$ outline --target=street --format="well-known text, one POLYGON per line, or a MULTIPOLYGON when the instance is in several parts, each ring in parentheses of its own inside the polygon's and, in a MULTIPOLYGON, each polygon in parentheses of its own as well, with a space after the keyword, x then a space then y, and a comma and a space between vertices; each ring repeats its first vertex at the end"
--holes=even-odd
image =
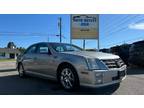
POLYGON ((39 78, 31 77, 29 76, 25 78, 19 78, 17 71, 4 71, 0 72, 0 94, 3 95, 25 95, 23 94, 30 95, 69 95, 107 95, 111 94, 116 95, 144 95, 144 70, 142 69, 128 69, 128 74, 125 80, 122 82, 120 86, 117 85, 94 89, 90 88, 82 87, 78 90, 73 92, 67 92, 62 89, 56 82, 48 80, 44 80, 39 78))

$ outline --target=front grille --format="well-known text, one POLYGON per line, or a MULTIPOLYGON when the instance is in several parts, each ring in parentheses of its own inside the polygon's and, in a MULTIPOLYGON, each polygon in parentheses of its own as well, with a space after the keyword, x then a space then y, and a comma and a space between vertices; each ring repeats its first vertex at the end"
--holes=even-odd
POLYGON ((104 63, 109 69, 114 68, 119 68, 123 66, 124 65, 125 65, 123 61, 119 58, 120 59, 110 59, 102 60, 104 63))

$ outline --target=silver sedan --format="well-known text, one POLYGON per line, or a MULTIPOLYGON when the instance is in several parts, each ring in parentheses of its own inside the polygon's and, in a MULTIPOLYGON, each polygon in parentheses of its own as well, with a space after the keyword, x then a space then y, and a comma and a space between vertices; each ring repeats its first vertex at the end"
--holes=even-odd
POLYGON ((125 78, 126 74, 126 66, 119 56, 116 55, 99 52, 84 51, 80 48, 74 45, 61 43, 55 43, 41 42, 30 46, 23 54, 18 57, 17 62, 17 67, 19 74, 20 77, 24 77, 26 75, 32 75, 37 76, 42 78, 46 78, 54 80, 57 80, 64 89, 68 90, 72 90, 78 88, 81 84, 82 86, 97 87, 101 87, 105 86, 119 83, 125 78))

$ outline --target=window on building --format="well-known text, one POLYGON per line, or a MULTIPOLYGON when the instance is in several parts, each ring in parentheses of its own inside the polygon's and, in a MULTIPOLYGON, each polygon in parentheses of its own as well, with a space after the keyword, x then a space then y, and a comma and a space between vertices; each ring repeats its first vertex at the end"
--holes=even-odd
POLYGON ((0 56, 3 57, 5 57, 5 53, 1 52, 0 51, 0 56))

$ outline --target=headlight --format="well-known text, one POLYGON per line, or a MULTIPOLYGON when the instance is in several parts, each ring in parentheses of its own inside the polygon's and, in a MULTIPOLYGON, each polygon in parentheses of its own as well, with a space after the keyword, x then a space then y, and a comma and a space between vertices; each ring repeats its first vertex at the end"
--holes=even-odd
POLYGON ((106 70, 107 68, 106 67, 99 59, 87 58, 88 68, 91 70, 106 70))
POLYGON ((95 59, 92 59, 88 58, 87 60, 89 69, 99 69, 98 65, 97 64, 95 59))

